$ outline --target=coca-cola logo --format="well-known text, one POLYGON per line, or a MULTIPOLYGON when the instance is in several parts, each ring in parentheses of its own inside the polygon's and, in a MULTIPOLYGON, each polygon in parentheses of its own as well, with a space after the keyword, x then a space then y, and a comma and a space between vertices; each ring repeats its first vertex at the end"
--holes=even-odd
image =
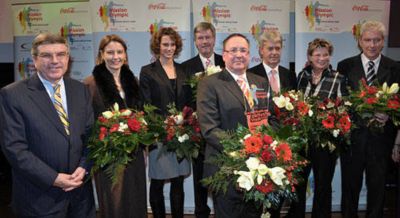
POLYGON ((156 4, 149 4, 148 9, 151 10, 162 10, 166 9, 166 3, 158 3, 156 4))
POLYGON ((352 8, 353 11, 368 11, 369 10, 369 6, 367 5, 354 5, 352 8))
POLYGON ((75 8, 71 7, 69 8, 61 8, 60 10, 60 14, 71 14, 75 12, 75 8))
POLYGON ((267 11, 267 5, 263 5, 255 6, 257 5, 253 5, 250 7, 250 11, 259 11, 263 12, 267 11))

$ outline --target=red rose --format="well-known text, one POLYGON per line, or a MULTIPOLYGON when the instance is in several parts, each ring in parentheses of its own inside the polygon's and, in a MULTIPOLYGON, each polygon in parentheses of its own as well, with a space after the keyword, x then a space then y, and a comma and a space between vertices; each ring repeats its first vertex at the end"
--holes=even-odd
POLYGON ((102 116, 100 116, 99 118, 98 116, 98 121, 102 123, 106 123, 107 121, 107 119, 102 116))
POLYGON ((270 151, 269 150, 265 150, 262 152, 261 159, 266 163, 267 163, 273 159, 273 157, 270 151))
POLYGON ((141 124, 137 119, 133 118, 132 118, 128 120, 127 124, 130 130, 134 132, 139 132, 139 131, 141 128, 141 124))
POLYGON ((369 97, 371 98, 367 98, 366 101, 367 104, 373 104, 377 103, 378 99, 374 97, 369 97))
POLYGON ((367 92, 369 95, 374 95, 378 92, 378 88, 374 86, 368 86, 367 88, 366 86, 367 92))
POLYGON ((255 185, 257 186, 255 188, 259 191, 265 194, 269 193, 273 191, 273 187, 274 187, 272 182, 264 182, 260 185, 255 185))
POLYGON ((365 97, 366 93, 364 90, 362 90, 359 95, 358 97, 361 98, 365 97))
POLYGON ((322 122, 323 126, 328 129, 330 129, 334 128, 334 117, 330 115, 326 118, 328 119, 322 120, 322 122))
POLYGON ((119 124, 113 124, 110 129, 109 132, 111 133, 116 132, 119 128, 119 124))
POLYGON ((103 141, 107 133, 107 128, 103 127, 100 127, 99 140, 102 141, 103 141))
POLYGON ((264 135, 263 138, 263 142, 268 145, 269 145, 273 142, 273 138, 272 137, 268 135, 264 135))

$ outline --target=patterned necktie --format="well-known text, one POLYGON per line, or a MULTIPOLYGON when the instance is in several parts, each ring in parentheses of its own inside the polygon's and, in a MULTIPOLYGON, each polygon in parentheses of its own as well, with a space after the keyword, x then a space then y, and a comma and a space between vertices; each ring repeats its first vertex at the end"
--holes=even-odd
POLYGON ((275 93, 279 93, 279 85, 276 77, 277 71, 273 69, 272 68, 271 72, 269 80, 270 78, 270 84, 272 89, 275 93))
POLYGON ((367 77, 367 83, 370 87, 373 83, 373 82, 376 78, 375 68, 374 67, 375 65, 373 61, 369 61, 368 64, 367 77))
POLYGON ((243 93, 243 94, 245 97, 251 108, 255 105, 254 104, 252 97, 250 93, 250 91, 247 86, 247 84, 244 78, 240 77, 238 77, 237 82, 243 93))
POLYGON ((68 136, 70 134, 69 129, 69 123, 66 112, 65 111, 62 104, 62 100, 60 90, 60 84, 57 84, 53 87, 54 91, 54 106, 58 114, 68 136))
POLYGON ((207 69, 210 65, 211 67, 211 62, 210 58, 206 58, 206 62, 205 63, 207 69))

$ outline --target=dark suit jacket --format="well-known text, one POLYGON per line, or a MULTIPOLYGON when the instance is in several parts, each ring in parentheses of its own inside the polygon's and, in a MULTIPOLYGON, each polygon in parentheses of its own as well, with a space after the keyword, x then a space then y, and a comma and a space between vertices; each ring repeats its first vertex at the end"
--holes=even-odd
POLYGON ((173 88, 164 69, 163 69, 159 60, 148 65, 142 67, 140 74, 140 91, 142 98, 145 103, 151 104, 159 108, 159 112, 165 116, 168 112, 167 105, 174 102, 178 110, 182 110, 185 105, 189 106, 191 102, 191 90, 190 86, 186 82, 188 79, 187 75, 182 68, 180 64, 174 63, 177 77, 176 80, 176 85, 177 89, 175 90, 173 88), (175 97, 175 93, 176 91, 176 99, 175 97))
MULTIPOLYGON (((285 91, 294 90, 296 89, 296 74, 281 66, 279 66, 278 69, 279 72, 280 86, 281 91, 285 91)), ((267 74, 262 62, 260 64, 253 67, 248 70, 249 71, 260 76, 265 77, 269 84, 269 80, 267 74)))
POLYGON ((68 117, 70 124, 70 136, 67 135, 53 104, 38 76, 34 74, 31 78, 14 83, 1 90, 2 101, 0 105, 0 117, 1 143, 3 151, 12 167, 13 173, 13 189, 12 194, 14 210, 20 215, 29 216, 42 216, 57 212, 64 208, 71 199, 87 190, 90 186, 85 185, 70 192, 65 192, 61 189, 53 186, 58 173, 72 174, 79 166, 87 168, 85 142, 93 122, 93 114, 90 99, 90 94, 83 84, 70 78, 64 78, 68 110, 68 117))
MULTIPOLYGON (((351 149, 355 152, 362 152, 364 148, 367 144, 375 145, 377 146, 370 146, 374 151, 373 153, 380 156, 388 156, 392 149, 395 136, 397 131, 391 122, 389 122, 385 125, 383 134, 375 134, 373 135, 369 134, 366 127, 362 127, 353 131, 352 136, 353 141, 351 149)), ((337 70, 346 77, 346 86, 349 86, 353 90, 357 90, 359 87, 359 83, 362 78, 366 79, 364 70, 361 59, 361 53, 359 55, 342 60, 338 64, 337 70)), ((377 73, 377 78, 380 85, 386 82, 390 85, 393 83, 400 83, 400 65, 394 61, 382 55, 377 73)))
MULTIPOLYGON (((184 69, 185 72, 190 75, 193 75, 198 72, 204 72, 205 70, 201 61, 199 54, 198 55, 182 63, 182 65, 184 69)), ((215 66, 219 66, 222 68, 226 67, 222 57, 222 56, 215 53, 214 54, 214 59, 215 66)))
MULTIPOLYGON (((244 99, 243 94, 237 83, 227 70, 223 70, 222 72, 206 77, 200 82, 197 95, 197 109, 201 131, 207 143, 205 154, 206 159, 223 151, 223 147, 220 143, 220 138, 217 136, 222 132, 228 130, 235 130, 238 126, 240 124, 247 127, 247 122, 245 114, 246 108, 250 108, 248 104, 244 99)), ((268 83, 263 78, 251 73, 247 73, 247 78, 250 85, 255 84, 258 88, 262 88, 267 93, 269 89, 268 83)), ((204 171, 204 177, 210 176, 218 170, 216 166, 209 164, 205 164, 204 171)), ((260 105, 265 107, 270 106, 269 99, 262 99, 258 101, 260 105)))

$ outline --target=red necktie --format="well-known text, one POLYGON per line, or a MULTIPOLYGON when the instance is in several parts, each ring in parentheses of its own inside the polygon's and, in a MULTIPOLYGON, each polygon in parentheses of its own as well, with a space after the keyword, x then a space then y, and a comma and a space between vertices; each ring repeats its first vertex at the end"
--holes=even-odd
POLYGON ((271 73, 269 80, 270 78, 270 84, 272 89, 275 93, 279 93, 279 85, 276 77, 277 71, 273 69, 272 68, 271 73))

